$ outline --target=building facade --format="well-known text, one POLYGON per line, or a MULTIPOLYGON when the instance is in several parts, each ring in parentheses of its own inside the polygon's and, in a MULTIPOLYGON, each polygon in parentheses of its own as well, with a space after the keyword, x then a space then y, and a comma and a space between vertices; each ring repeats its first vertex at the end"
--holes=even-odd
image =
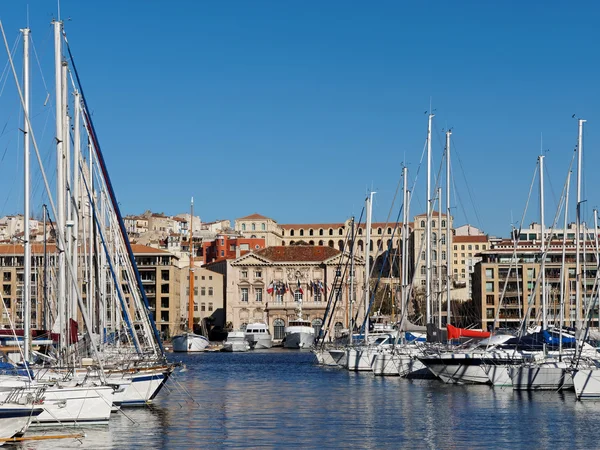
MULTIPOLYGON (((341 280, 341 267, 349 258, 348 254, 327 246, 290 245, 269 247, 240 257, 230 263, 227 279, 227 320, 234 329, 244 329, 247 324, 254 322, 266 323, 269 327, 274 339, 282 339, 284 327, 292 320, 298 317, 300 304, 303 318, 309 320, 317 330, 323 326, 322 320, 327 304, 328 295, 332 295, 338 300, 330 326, 329 335, 333 336, 342 329, 349 326, 348 306, 351 283, 347 280, 341 280)), ((364 260, 357 257, 355 263, 354 292, 357 299, 364 288, 364 260)))
MULTIPOLYGON (((194 313, 194 322, 199 323, 207 318, 211 325, 223 328, 225 324, 225 319, 223 286, 223 275, 201 267, 201 262, 195 262, 193 271, 194 281, 193 307, 194 313)), ((190 280, 189 259, 188 262, 180 267, 181 273, 180 278, 181 282, 180 319, 180 330, 187 329, 188 310, 190 297, 190 280)))

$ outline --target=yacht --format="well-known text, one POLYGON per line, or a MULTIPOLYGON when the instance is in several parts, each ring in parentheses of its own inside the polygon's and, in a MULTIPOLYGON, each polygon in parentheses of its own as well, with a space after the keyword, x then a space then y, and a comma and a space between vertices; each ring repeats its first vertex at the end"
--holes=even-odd
POLYGON ((250 343, 246 339, 246 334, 242 331, 232 331, 228 333, 227 340, 223 344, 222 351, 227 352, 244 352, 249 351, 251 347, 250 343))
POLYGON ((174 352, 199 352, 204 351, 209 344, 209 340, 204 336, 194 333, 188 332, 174 337, 172 343, 174 352))
POLYGON ((290 348, 297 349, 308 348, 312 346, 315 338, 315 331, 311 324, 311 322, 302 318, 300 313, 297 319, 290 321, 288 326, 284 328, 284 337, 283 344, 284 348, 290 348))
POLYGON ((260 323, 250 323, 246 328, 245 334, 245 338, 253 349, 268 349, 272 347, 272 337, 266 324, 260 323))

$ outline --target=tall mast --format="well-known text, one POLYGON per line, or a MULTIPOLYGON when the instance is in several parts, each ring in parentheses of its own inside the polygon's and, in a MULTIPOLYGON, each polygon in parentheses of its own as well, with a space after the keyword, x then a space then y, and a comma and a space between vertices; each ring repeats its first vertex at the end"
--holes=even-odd
POLYGON ((566 276, 565 269, 566 247, 568 220, 568 202, 570 190, 571 171, 567 178, 566 187, 564 213, 564 227, 562 245, 561 270, 560 287, 560 314, 559 337, 559 359, 562 359, 562 331, 564 324, 564 318, 565 298, 569 298, 565 294, 565 288, 566 276))
POLYGON ((29 108, 30 104, 29 95, 29 37, 30 29, 26 28, 21 30, 23 34, 23 55, 24 59, 23 72, 24 98, 24 123, 23 127, 24 135, 24 293, 23 297, 24 305, 24 359, 26 363, 29 363, 31 343, 31 259, 30 226, 29 222, 30 216, 30 149, 29 108))
POLYGON ((355 238, 355 221, 354 216, 351 219, 351 245, 350 278, 349 276, 350 284, 350 290, 349 313, 349 321, 348 325, 349 333, 349 345, 352 345, 353 335, 353 306, 355 293, 354 292, 354 270, 355 238))
POLYGON ((541 273, 542 295, 542 329, 547 330, 547 296, 545 266, 545 236, 544 191, 544 156, 540 155, 539 157, 540 181, 540 209, 541 231, 541 252, 542 256, 541 263, 541 273))
POLYGON ((431 321, 431 161, 431 140, 432 120, 435 114, 429 114, 427 138, 427 185, 426 198, 427 208, 426 233, 426 247, 425 251, 426 255, 426 321, 428 325, 431 321))
POLYGON ((407 308, 407 302, 406 300, 408 295, 407 288, 408 261, 407 244, 409 212, 408 191, 408 171, 407 167, 403 167, 403 221, 401 235, 402 255, 401 290, 401 313, 402 315, 400 327, 400 331, 403 331, 403 326, 406 320, 407 308))
POLYGON ((365 345, 368 341, 369 327, 370 288, 369 284, 370 278, 370 252, 371 230, 372 199, 375 192, 371 192, 366 199, 366 235, 365 258, 365 287, 364 285, 365 297, 364 312, 365 316, 364 325, 364 339, 365 345))
MULTIPOLYGON (((72 198, 71 217, 72 225, 71 240, 72 244, 71 251, 71 263, 74 268, 79 268, 78 259, 79 223, 80 199, 80 192, 79 179, 80 173, 79 169, 80 153, 80 113, 79 94, 76 90, 74 93, 74 109, 73 136, 74 146, 73 144, 72 177, 72 198)), ((77 286, 72 282, 71 296, 72 306, 72 313, 73 317, 77 318, 77 286)), ((90 303, 88 302, 88 309, 90 309, 90 303)))
POLYGON ((450 212, 450 184, 451 186, 450 177, 450 144, 452 131, 448 130, 446 133, 446 265, 447 269, 446 280, 447 317, 446 323, 450 325, 451 317, 451 278, 452 274, 451 257, 451 241, 450 212))
POLYGON ((60 353, 62 357, 66 349, 65 317, 66 295, 66 258, 64 245, 65 227, 65 199, 63 133, 63 114, 62 53, 61 40, 62 22, 54 20, 55 76, 56 126, 57 176, 57 215, 56 219, 57 231, 63 238, 57 240, 58 264, 57 326, 60 334, 60 353))
POLYGON ((189 274, 189 290, 188 313, 188 325, 189 331, 193 333, 194 329, 193 325, 194 315, 194 255, 193 232, 194 202, 192 196, 191 203, 190 228, 190 252, 189 259, 190 257, 189 274))
POLYGON ((576 238, 575 242, 576 248, 576 328, 581 330, 582 325, 581 302, 581 273, 580 250, 581 217, 581 187, 582 165, 583 141, 583 124, 587 121, 583 119, 578 119, 578 154, 577 177, 577 192, 576 215, 576 238))
POLYGON ((436 248, 437 256, 436 260, 437 278, 437 288, 436 297, 438 300, 438 328, 442 328, 442 285, 441 262, 441 234, 442 230, 441 226, 442 214, 442 190, 440 186, 438 189, 438 232, 436 242, 436 248))

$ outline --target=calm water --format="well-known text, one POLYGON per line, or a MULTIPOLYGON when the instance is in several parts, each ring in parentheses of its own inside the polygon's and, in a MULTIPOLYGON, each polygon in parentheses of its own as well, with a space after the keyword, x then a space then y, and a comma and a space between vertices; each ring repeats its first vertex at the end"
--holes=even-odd
MULTIPOLYGON (((104 449, 147 448, 303 448, 430 448, 441 449, 531 447, 600 448, 600 403, 575 402, 574 393, 517 393, 509 389, 496 389, 486 386, 453 386, 434 381, 413 381, 397 378, 377 378, 369 373, 355 373, 315 366, 310 352, 273 349, 265 352, 233 353, 209 353, 194 355, 174 355, 175 359, 185 362, 188 370, 175 375, 160 394, 153 408, 126 409, 124 414, 113 415, 109 426, 85 430, 87 436, 80 441, 70 439, 24 443, 12 448, 45 449, 85 448, 104 449)), ((65 433, 63 429, 51 433, 65 433)))

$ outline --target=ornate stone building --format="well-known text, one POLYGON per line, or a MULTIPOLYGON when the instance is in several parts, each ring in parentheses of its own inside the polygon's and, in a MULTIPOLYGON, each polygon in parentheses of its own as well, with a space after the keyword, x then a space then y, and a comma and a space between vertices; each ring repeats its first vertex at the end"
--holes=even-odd
MULTIPOLYGON (((349 254, 327 246, 292 245, 270 247, 247 254, 233 261, 229 266, 227 281, 227 321, 231 323, 234 329, 244 328, 248 323, 257 322, 267 323, 275 339, 283 339, 283 328, 292 320, 298 316, 298 307, 301 303, 303 318, 310 320, 316 329, 320 330, 329 295, 339 298, 330 325, 331 336, 343 328, 347 328, 349 323, 348 308, 350 289, 349 277, 343 278, 343 274, 349 274, 349 254)), ((354 281, 355 299, 360 299, 364 288, 364 259, 355 256, 355 274, 354 281)))

